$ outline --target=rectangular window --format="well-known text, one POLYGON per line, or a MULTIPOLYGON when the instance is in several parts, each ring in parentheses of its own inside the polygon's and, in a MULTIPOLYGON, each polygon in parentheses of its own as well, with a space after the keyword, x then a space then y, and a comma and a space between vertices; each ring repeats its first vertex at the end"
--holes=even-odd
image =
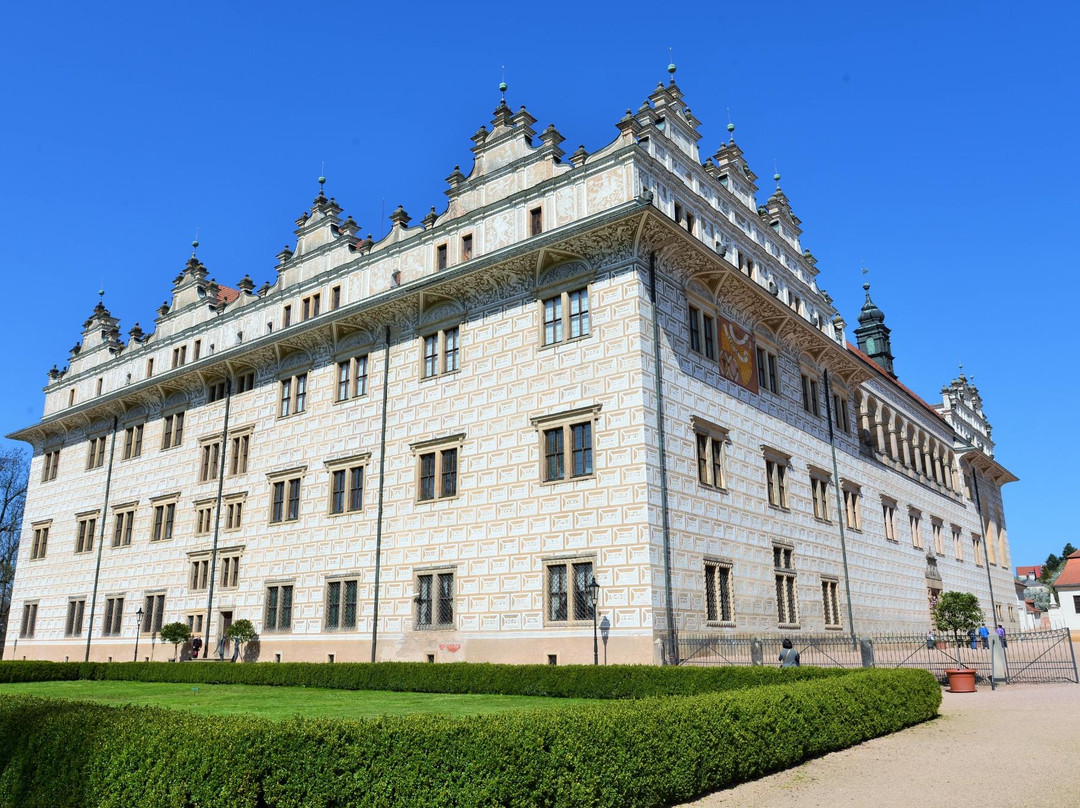
POLYGON ((700 326, 701 312, 696 306, 689 305, 689 329, 690 347, 692 351, 701 353, 701 324, 700 326))
POLYGON ((923 541, 921 533, 921 512, 914 510, 909 510, 909 520, 913 546, 920 549, 923 549, 923 541))
POLYGON ((299 516, 301 483, 301 477, 273 481, 272 486, 271 516, 270 523, 277 523, 298 520, 299 516))
POLYGON ((146 372, 145 374, 147 378, 152 377, 154 368, 154 360, 152 357, 147 359, 146 364, 146 372))
POLYGON ((833 391, 833 417, 835 426, 842 432, 847 433, 850 431, 850 422, 847 395, 833 391))
POLYGON ((445 628, 452 627, 454 623, 454 572, 449 572, 418 574, 416 588, 416 628, 445 628))
POLYGON ((973 533, 971 537, 973 548, 973 556, 976 566, 981 567, 985 566, 985 559, 983 555, 983 546, 981 537, 973 533))
POLYGON ((775 545, 773 549, 774 557, 774 571, 778 620, 780 627, 798 625, 798 614, 796 592, 796 575, 793 565, 793 549, 785 546, 775 545))
POLYGON ((940 556, 945 556, 945 546, 943 534, 943 524, 938 518, 932 518, 931 522, 932 526, 932 536, 935 553, 940 556))
POLYGON ((60 452, 60 449, 44 453, 44 459, 42 467, 42 476, 41 481, 44 482, 55 480, 57 476, 60 452))
POLYGON ((457 372, 460 368, 460 338, 459 327, 454 326, 422 337, 423 355, 422 378, 430 378, 443 374, 457 372))
POLYGON ((767 494, 769 506, 787 509, 786 473, 787 467, 785 463, 776 458, 766 458, 765 462, 766 468, 767 494))
POLYGON ((462 251, 462 261, 469 261, 473 256, 473 236, 470 234, 462 237, 461 243, 462 251))
POLYGON ((320 312, 320 305, 321 295, 317 293, 302 299, 302 320, 306 320, 318 316, 320 312))
POLYGON ((200 558, 191 561, 189 580, 189 587, 192 592, 204 591, 208 588, 209 578, 209 558, 200 558))
POLYGON ((842 627, 839 605, 838 588, 838 582, 834 580, 823 580, 821 585, 823 597, 824 620, 826 628, 838 628, 842 627))
POLYGON ((815 518, 824 521, 829 521, 828 495, 828 478, 821 476, 811 474, 810 479, 814 514, 815 518))
POLYGON ((592 561, 561 561, 547 563, 547 603, 546 614, 548 622, 584 622, 593 620, 593 607, 589 598, 589 586, 593 579, 594 570, 592 561))
POLYGON ((419 458, 419 500, 427 500, 456 496, 457 490, 458 460, 458 449, 454 447, 421 454, 419 458))
POLYGON ((757 346, 756 353, 759 387, 775 394, 779 395, 780 391, 778 371, 778 360, 775 354, 763 347, 757 346))
POLYGON ((266 608, 264 626, 264 631, 271 632, 291 631, 292 619, 293 585, 275 585, 267 587, 266 608))
POLYGON ((119 636, 122 632, 122 618, 124 602, 124 597, 114 597, 106 599, 102 631, 102 636, 119 636))
POLYGON ((292 305, 286 305, 283 309, 282 326, 287 327, 291 325, 292 317, 292 305))
POLYGON ((706 613, 708 622, 733 623, 732 580, 732 566, 728 563, 710 562, 706 561, 704 566, 705 574, 706 613))
POLYGON ((242 525, 244 502, 243 500, 237 500, 226 503, 226 524, 225 529, 228 531, 240 529, 242 525))
POLYGON ((65 621, 65 637, 81 636, 83 629, 83 623, 85 611, 85 599, 68 600, 67 614, 65 621))
POLYGON ((337 310, 341 305, 341 295, 342 289, 340 285, 332 287, 331 292, 331 310, 337 310))
POLYGON ((235 588, 238 584, 238 580, 240 561, 240 556, 236 555, 224 556, 221 561, 220 587, 228 589, 235 588))
POLYGON ((861 530, 861 489, 851 483, 843 485, 843 497, 845 512, 845 524, 847 528, 854 530, 861 530))
POLYGON ((168 449, 172 447, 181 445, 183 438, 184 422, 185 412, 178 412, 165 416, 162 443, 162 449, 168 449))
POLYGON ((179 346, 181 347, 174 348, 172 354, 172 367, 177 368, 183 366, 186 362, 186 346, 179 346))
POLYGON ((588 336, 591 328, 588 289, 582 288, 558 294, 542 300, 541 305, 543 316, 543 345, 549 345, 588 336))
POLYGON ((235 393, 239 394, 253 390, 255 386, 255 373, 253 371, 236 376, 235 393))
POLYGON ((115 512, 115 520, 114 531, 112 547, 130 546, 132 541, 133 527, 135 513, 135 509, 127 509, 115 512))
POLYGON ((193 346, 193 361, 197 361, 201 355, 201 340, 195 339, 193 346))
POLYGON ((363 396, 367 394, 368 373, 368 356, 364 355, 343 360, 337 363, 337 401, 344 401, 350 398, 363 396))
POLYGON ((593 454, 592 421, 580 423, 566 424, 543 430, 544 460, 544 482, 553 482, 592 475, 594 471, 593 454), (566 457, 566 446, 570 446, 570 456, 566 457))
POLYGON ((695 434, 699 483, 703 485, 718 489, 726 489, 726 467, 725 448, 728 437, 726 432, 698 430, 695 434))
POLYGON ((890 500, 883 499, 882 502, 885 536, 886 540, 895 542, 898 541, 896 525, 896 520, 895 511, 896 503, 890 500))
POLYGON ((140 629, 141 633, 145 634, 156 633, 160 631, 163 621, 165 601, 165 593, 159 594, 146 595, 143 608, 142 623, 140 629))
POLYGON ((89 439, 88 445, 87 470, 102 467, 105 457, 105 446, 106 442, 105 435, 89 439))
POLYGON ((306 408, 307 382, 307 373, 301 373, 289 378, 282 379, 280 383, 280 403, 279 416, 283 417, 304 412, 306 408))
POLYGON ((95 537, 96 525, 96 517, 80 517, 77 522, 76 553, 89 552, 93 549, 95 537))
POLYGON ((250 434, 244 434, 233 437, 231 441, 230 474, 233 476, 246 473, 248 469, 248 460, 250 444, 250 434))
POLYGON ((212 502, 196 504, 196 522, 195 535, 208 535, 211 531, 213 526, 214 506, 212 502))
POLYGON ((176 503, 157 504, 154 508, 154 518, 151 539, 153 542, 172 539, 175 516, 176 503))
POLYGON ((210 384, 208 388, 208 403, 214 403, 225 398, 227 391, 227 382, 223 379, 210 384))
POLYGON ((363 502, 364 469, 362 465, 348 467, 336 468, 331 471, 331 491, 330 514, 338 514, 362 510, 363 502))
POLYGON ((543 231, 542 208, 538 207, 537 208, 531 209, 529 213, 530 229, 530 235, 535 236, 541 234, 543 231))
POLYGON ((357 598, 359 579, 354 579, 327 582, 325 619, 324 623, 327 630, 355 629, 357 622, 357 598))
POLYGON ((447 244, 441 244, 436 247, 436 267, 437 271, 445 270, 448 265, 447 244))
POLYGON ((962 536, 962 529, 954 525, 952 527, 952 536, 954 547, 954 553, 956 561, 963 561, 964 559, 962 536))
POLYGON ((820 407, 818 399, 818 384, 816 379, 804 373, 805 374, 801 374, 802 396, 803 410, 815 416, 820 416, 820 407))
POLYGON ((46 556, 47 547, 50 525, 47 524, 33 527, 33 536, 31 548, 31 560, 43 558, 46 556))
POLYGON ((715 319, 711 316, 707 315, 703 315, 702 325, 703 323, 702 333, 703 351, 706 357, 711 360, 716 360, 716 332, 715 319))
POLYGON ((201 447, 199 482, 205 482, 217 479, 221 444, 220 439, 204 442, 201 447))
POLYGON ((143 424, 128 427, 125 431, 125 437, 123 459, 126 460, 141 456, 143 435, 143 424))
POLYGON ((20 626, 19 638, 33 638, 36 630, 36 620, 38 608, 38 603, 25 603, 20 626))

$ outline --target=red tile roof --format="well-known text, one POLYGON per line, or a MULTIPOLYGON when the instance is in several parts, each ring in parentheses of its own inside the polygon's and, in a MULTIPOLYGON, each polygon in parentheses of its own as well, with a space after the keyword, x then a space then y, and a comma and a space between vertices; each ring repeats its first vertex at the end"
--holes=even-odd
POLYGON ((239 297, 239 291, 225 286, 219 286, 218 291, 218 304, 229 304, 239 297))
POLYGON ((945 421, 941 413, 901 382, 884 371, 878 364, 855 345, 849 342, 845 344, 849 352, 862 361, 877 373, 881 378, 890 383, 906 394, 938 419, 945 421))
POLYGON ((1054 582, 1055 587, 1068 586, 1080 586, 1080 551, 1076 551, 1067 557, 1066 562, 1062 571, 1054 582))
POLYGON ((1042 574, 1042 565, 1029 565, 1025 566, 1016 566, 1016 576, 1019 578, 1027 578, 1029 572, 1033 572, 1036 579, 1040 578, 1042 574))

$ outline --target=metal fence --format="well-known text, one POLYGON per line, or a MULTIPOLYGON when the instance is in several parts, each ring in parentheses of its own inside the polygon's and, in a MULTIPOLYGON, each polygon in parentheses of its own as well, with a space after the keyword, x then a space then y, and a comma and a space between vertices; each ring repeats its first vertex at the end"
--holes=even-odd
MULTIPOLYGON (((955 638, 940 638, 930 645, 925 636, 911 634, 875 635, 853 638, 849 635, 792 635, 783 635, 791 639, 803 665, 829 667, 919 668, 930 671, 942 682, 946 679, 945 670, 963 666, 974 669, 979 680, 988 681, 992 673, 992 651, 977 640, 975 648, 971 648, 969 639, 963 636, 958 644, 955 638)), ((1004 649, 1005 669, 993 671, 996 680, 1017 683, 1080 682, 1073 646, 1067 629, 1016 634, 1008 638, 1004 649)), ((693 633, 679 631, 676 636, 674 654, 668 651, 668 662, 684 666, 777 665, 781 646, 781 636, 762 637, 745 635, 693 633)))

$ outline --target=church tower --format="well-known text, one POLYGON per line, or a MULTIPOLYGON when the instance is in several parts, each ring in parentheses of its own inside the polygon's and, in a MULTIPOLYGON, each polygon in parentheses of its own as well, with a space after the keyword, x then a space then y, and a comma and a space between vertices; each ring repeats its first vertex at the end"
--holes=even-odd
POLYGON ((866 299, 858 318, 860 325, 854 332, 859 349, 891 376, 896 377, 893 366, 893 355, 891 351, 890 330, 885 324, 885 315, 872 301, 869 294, 870 283, 864 283, 863 287, 866 292, 866 299))

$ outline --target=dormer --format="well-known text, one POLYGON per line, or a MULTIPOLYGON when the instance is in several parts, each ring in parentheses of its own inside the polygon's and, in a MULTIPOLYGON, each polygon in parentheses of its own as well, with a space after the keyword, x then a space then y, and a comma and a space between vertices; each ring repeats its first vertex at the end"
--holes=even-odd
POLYGON ((105 362, 125 348, 120 336, 119 319, 113 317, 100 299, 88 319, 83 324, 82 340, 72 349, 70 360, 70 372, 77 373, 105 362))
POLYGON ((661 135, 696 164, 700 163, 698 143, 702 136, 698 131, 701 121, 695 117, 684 103, 682 93, 674 79, 675 65, 671 64, 668 68, 671 77, 667 86, 660 82, 648 99, 651 109, 648 114, 642 115, 645 111, 644 107, 639 112, 639 121, 661 135))
POLYGON ((750 210, 756 210, 757 177, 745 161, 742 151, 733 138, 734 124, 729 123, 727 127, 731 138, 717 150, 712 158, 715 162, 715 178, 730 191, 750 210))
POLYGON ((341 233, 342 223, 339 216, 342 210, 333 197, 327 198, 324 193, 325 177, 319 177, 320 189, 309 211, 302 214, 296 221, 297 227, 294 232, 297 238, 295 254, 298 258, 336 240, 341 233))
POLYGON ((765 208, 767 222, 770 228, 787 243, 797 251, 802 251, 799 239, 802 231, 800 227, 801 221, 793 213, 788 199, 780 187, 779 182, 780 176, 778 172, 773 176, 777 184, 776 189, 767 201, 765 208))
POLYGON ((992 458, 994 453, 994 442, 992 438, 992 428, 983 410, 983 403, 977 388, 961 369, 959 375, 948 385, 942 388, 943 403, 935 407, 963 441, 992 458))

